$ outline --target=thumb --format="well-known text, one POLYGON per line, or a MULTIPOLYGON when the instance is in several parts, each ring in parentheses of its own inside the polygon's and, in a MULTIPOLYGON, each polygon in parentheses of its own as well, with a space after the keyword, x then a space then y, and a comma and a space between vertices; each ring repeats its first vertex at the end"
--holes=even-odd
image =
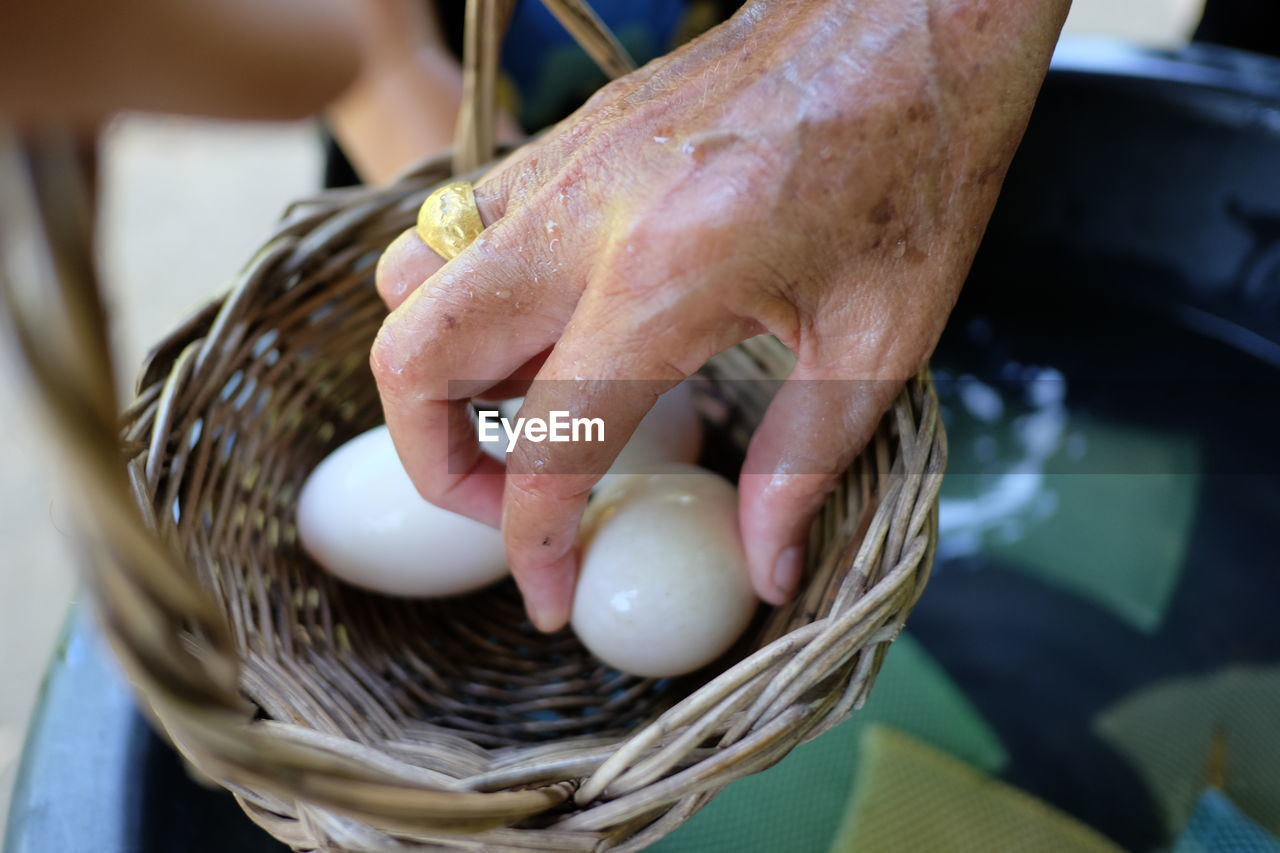
POLYGON ((849 379, 851 373, 800 362, 781 387, 752 438, 739 480, 740 522, 753 587, 761 598, 776 605, 789 600, 799 585, 804 570, 807 537, 814 516, 858 452, 864 447, 904 381, 891 379, 849 379))

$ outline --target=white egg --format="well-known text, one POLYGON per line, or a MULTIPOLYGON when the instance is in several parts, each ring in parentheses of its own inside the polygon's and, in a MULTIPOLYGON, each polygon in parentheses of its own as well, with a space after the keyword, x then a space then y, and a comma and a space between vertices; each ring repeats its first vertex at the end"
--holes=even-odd
MULTIPOLYGON (((478 411, 498 411, 501 417, 506 418, 514 423, 518 409, 524 398, 516 398, 495 403, 493 402, 473 403, 471 411, 473 425, 478 423, 478 411)), ((481 448, 486 454, 500 462, 506 463, 508 454, 508 438, 499 428, 497 441, 483 441, 479 442, 481 448)))
POLYGON ((419 495, 400 462, 386 426, 370 430, 339 447, 311 473, 300 495, 297 518, 299 537, 305 550, 322 566, 348 583, 386 594, 407 597, 449 596, 477 590, 508 575, 502 533, 481 523, 430 504, 419 495))
POLYGON ((651 409, 641 421, 613 464, 594 490, 598 493, 611 486, 620 475, 645 473, 670 463, 696 463, 701 451, 703 439, 703 425, 695 405, 693 390, 689 382, 682 382, 660 396, 651 409))
POLYGON ((502 417, 506 418, 514 422, 518 415, 520 409, 524 402, 524 397, 517 397, 500 401, 496 406, 502 417))
POLYGON ((621 671, 648 677, 672 676, 690 672, 713 661, 730 647, 747 626, 757 604, 748 577, 738 523, 736 488, 718 475, 687 465, 669 465, 655 472, 620 478, 592 504, 583 523, 581 568, 570 622, 582 643, 598 657, 621 671))
MULTIPOLYGON (((703 425, 696 408, 691 383, 683 382, 661 395, 639 424, 613 464, 593 491, 598 493, 606 488, 621 475, 644 472, 669 463, 696 463, 701 451, 703 439, 703 425)), ((513 398, 485 408, 498 410, 502 416, 514 424, 525 398, 513 398)), ((486 442, 481 445, 490 455, 502 461, 505 456, 505 444, 486 442)), ((607 417, 604 424, 609 428, 607 417)))

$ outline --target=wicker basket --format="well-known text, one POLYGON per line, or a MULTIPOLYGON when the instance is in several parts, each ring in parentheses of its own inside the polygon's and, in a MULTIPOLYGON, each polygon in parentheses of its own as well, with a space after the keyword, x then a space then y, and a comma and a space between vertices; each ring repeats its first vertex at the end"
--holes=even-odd
MULTIPOLYGON (((254 820, 297 850, 371 851, 452 848, 517 851, 639 849, 672 831, 734 779, 768 768, 795 746, 835 726, 865 699, 885 653, 924 587, 933 555, 945 438, 928 375, 910 381, 866 450, 853 464, 813 525, 806 584, 793 603, 761 614, 739 646, 717 665, 688 678, 654 681, 621 675, 592 658, 568 632, 544 637, 528 626, 511 583, 445 604, 391 600, 346 587, 319 570, 296 545, 295 502, 305 476, 331 449, 379 421, 380 410, 366 355, 385 312, 371 284, 378 251, 413 222, 416 207, 434 186, 490 154, 492 75, 500 3, 471 3, 468 42, 469 111, 454 164, 430 163, 387 189, 332 192, 294 206, 227 293, 176 330, 151 354, 123 420, 124 463, 105 321, 91 261, 91 168, 66 139, 10 140, 6 150, 5 210, 26 209, 29 223, 21 253, 6 252, 5 300, 22 350, 81 499, 79 518, 91 589, 102 625, 150 716, 199 772, 231 790, 254 820)), ((768 384, 720 380, 784 377, 790 357, 773 338, 757 338, 717 357, 704 369, 716 406, 708 408, 710 442, 740 453, 768 401, 768 384)), ((622 68, 615 44, 577 2, 554 4, 607 68, 622 68)))

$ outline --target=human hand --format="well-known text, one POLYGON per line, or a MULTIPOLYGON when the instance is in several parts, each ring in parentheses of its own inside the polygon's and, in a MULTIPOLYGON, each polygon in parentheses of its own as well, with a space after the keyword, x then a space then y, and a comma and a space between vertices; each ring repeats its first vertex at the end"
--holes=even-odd
POLYGON ((784 602, 800 583, 804 541, 812 515, 869 436, 900 387, 928 358, 959 290, 1029 113, 1068 4, 1063 0, 1010 4, 984 0, 830 0, 797 6, 754 0, 724 26, 603 89, 570 118, 499 165, 475 187, 486 232, 447 266, 410 231, 390 246, 378 269, 378 289, 392 310, 370 355, 390 428, 407 471, 426 499, 503 528, 512 569, 536 626, 551 631, 567 621, 575 579, 577 525, 589 491, 660 392, 695 372, 712 355, 754 334, 773 333, 797 355, 796 363, 752 439, 740 479, 740 520, 754 588, 767 602, 784 602), (545 417, 552 408, 606 420, 606 443, 568 445, 520 443, 505 469, 477 447, 467 399, 519 393, 535 375, 521 414, 545 417))

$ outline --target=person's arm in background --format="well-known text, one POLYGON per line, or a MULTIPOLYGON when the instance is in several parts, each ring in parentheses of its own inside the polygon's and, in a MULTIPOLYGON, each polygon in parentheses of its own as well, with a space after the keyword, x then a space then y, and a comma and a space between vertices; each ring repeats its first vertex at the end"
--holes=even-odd
MULTIPOLYGON (((74 123, 91 129, 121 110, 131 110, 254 119, 302 118, 328 110, 327 115, 344 150, 367 182, 383 183, 408 166, 450 147, 462 89, 461 67, 447 50, 429 0, 124 0, 108 3, 79 0, 48 0, 44 2, 10 4, 0 28, 0 117, 21 124, 74 123)), ((503 132, 509 139, 519 136, 514 123, 504 116, 503 132)))
POLYGON ((362 0, 367 17, 365 62, 360 76, 329 109, 327 115, 335 137, 364 181, 373 184, 385 183, 410 165, 450 147, 463 87, 460 64, 448 52, 433 9, 426 0, 362 0))
POLYGON ((800 581, 804 541, 814 513, 903 384, 931 354, 972 260, 1031 110, 1069 4, 1068 0, 812 0, 751 0, 731 21, 602 90, 570 118, 511 157, 477 184, 476 195, 488 230, 447 267, 410 230, 391 246, 379 267, 378 288, 393 310, 373 348, 372 363, 393 437, 410 476, 428 500, 503 528, 513 571, 535 624, 549 630, 565 624, 576 575, 575 532, 588 492, 660 392, 697 370, 710 356, 754 334, 773 333, 797 355, 797 364, 753 437, 740 481, 740 518, 755 590, 770 603, 788 599, 800 581), (527 396, 523 415, 544 418, 551 407, 607 420, 607 441, 598 445, 520 442, 506 470, 476 445, 467 402, 501 380, 540 378, 527 396))
POLYGON ((72 123, 91 128, 121 109, 257 119, 299 118, 317 113, 356 77, 361 61, 363 24, 358 9, 343 0, 125 0, 112 3, 82 0, 43 0, 7 3, 0 28, 0 117, 21 125, 72 123))
MULTIPOLYGON (((385 184, 412 165, 451 147, 463 90, 462 67, 449 50, 430 0, 361 0, 365 23, 365 60, 359 77, 326 112, 335 137, 362 179, 371 185, 385 184)), ((508 141, 519 139, 521 135, 515 120, 503 112, 499 116, 499 138, 508 141)))

